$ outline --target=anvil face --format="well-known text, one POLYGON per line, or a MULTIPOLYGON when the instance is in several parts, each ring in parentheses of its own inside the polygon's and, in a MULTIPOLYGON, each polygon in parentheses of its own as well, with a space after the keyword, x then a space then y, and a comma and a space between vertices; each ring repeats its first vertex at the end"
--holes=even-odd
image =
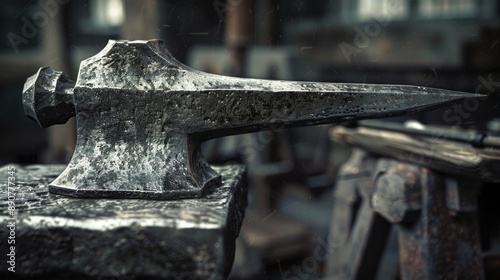
POLYGON ((211 138, 228 135, 262 130, 278 124, 284 127, 291 127, 411 114, 475 95, 411 86, 320 83, 247 79, 219 76, 190 69, 173 58, 160 41, 112 41, 98 54, 82 62, 75 86, 57 71, 44 78, 46 67, 26 82, 24 93, 25 112, 44 126, 64 122, 75 113, 77 120, 77 143, 74 155, 66 169, 50 186, 50 192, 81 197, 102 197, 172 199, 202 196, 206 189, 221 184, 220 177, 201 156, 200 143, 211 138))
POLYGON ((0 270, 0 279, 173 279, 226 279, 232 267, 235 249, 235 240, 238 235, 245 211, 247 193, 244 168, 240 166, 215 167, 216 172, 221 174, 223 184, 200 198, 165 201, 128 199, 78 199, 50 194, 47 185, 65 169, 64 165, 37 165, 21 166, 12 164, 0 168, 0 180, 5 183, 14 171, 17 183, 7 188, 0 188, 0 197, 7 199, 9 195, 15 195, 14 219, 7 203, 0 204, 0 236, 5 237, 5 242, 0 243, 0 251, 5 251, 0 256, 0 262, 4 264, 9 260, 10 246, 15 246, 15 274, 6 269, 0 270), (8 226, 15 223, 15 244, 8 244, 7 238, 12 231, 8 226))

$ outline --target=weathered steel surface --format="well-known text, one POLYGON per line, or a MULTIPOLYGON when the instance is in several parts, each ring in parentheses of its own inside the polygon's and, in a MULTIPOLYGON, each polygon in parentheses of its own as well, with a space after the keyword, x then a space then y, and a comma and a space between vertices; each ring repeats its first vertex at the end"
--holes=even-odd
POLYGON ((201 155, 199 145, 202 141, 215 137, 261 130, 277 124, 289 127, 409 114, 438 107, 450 102, 476 95, 413 86, 321 83, 262 80, 235 78, 213 75, 190 69, 173 58, 160 41, 112 41, 98 54, 82 62, 75 86, 71 88, 72 83, 58 73, 44 68, 26 82, 24 93, 24 104, 27 114, 38 121, 42 126, 63 122, 76 112, 77 124, 77 145, 72 159, 65 171, 50 185, 50 192, 82 197, 128 197, 166 199, 201 196, 207 187, 220 184, 220 177, 206 162, 201 155))
MULTIPOLYGON (((102 279, 224 279, 228 274, 233 260, 235 240, 238 234, 246 201, 246 190, 244 184, 244 171, 242 167, 234 166, 214 169, 222 176, 222 186, 207 191, 207 195, 203 198, 168 201, 128 199, 77 199, 49 193, 47 185, 65 169, 63 165, 21 167, 17 165, 9 165, 15 167, 15 185, 9 192, 15 196, 15 244, 11 245, 6 242, 10 230, 7 224, 12 221, 8 211, 7 186, 0 188, 0 262, 3 266, 0 272, 0 279, 27 278, 34 279, 102 279), (10 246, 15 246, 15 274, 6 269, 10 246)), ((0 169, 0 182, 6 183, 8 175, 7 166, 0 169)))
POLYGON ((36 74, 27 79, 23 91, 23 105, 26 115, 37 122, 42 127, 47 127, 56 124, 62 124, 67 122, 70 118, 75 116, 75 110, 73 94, 73 90, 75 83, 68 78, 64 73, 52 70, 50 67, 42 67, 36 74))

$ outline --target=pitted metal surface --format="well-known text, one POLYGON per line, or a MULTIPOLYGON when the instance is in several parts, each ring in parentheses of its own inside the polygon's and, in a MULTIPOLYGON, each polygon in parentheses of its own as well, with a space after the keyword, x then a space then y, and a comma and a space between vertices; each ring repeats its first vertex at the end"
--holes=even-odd
POLYGON ((163 279, 174 277, 178 279, 224 279, 231 269, 235 246, 234 241, 238 235, 246 203, 246 191, 244 183, 244 170, 240 165, 214 169, 222 176, 222 185, 212 189, 202 198, 169 201, 126 199, 77 199, 49 193, 47 185, 65 168, 61 165, 31 166, 8 165, 0 169, 0 180, 7 183, 8 167, 15 167, 16 184, 9 189, 0 188, 0 236, 7 238, 9 234, 9 224, 12 220, 8 208, 7 191, 15 198, 15 244, 8 245, 7 240, 0 243, 1 256, 0 261, 6 265, 10 246, 15 246, 15 274, 4 268, 0 273, 0 279, 10 279, 14 276, 23 279, 85 279, 163 279))
POLYGON ((25 85, 24 102, 27 114, 34 118, 43 126, 64 121, 75 112, 77 120, 77 145, 72 159, 65 171, 50 185, 50 192, 80 197, 116 197, 168 199, 202 196, 206 188, 220 184, 220 176, 206 162, 201 155, 199 148, 200 143, 211 138, 228 135, 256 131, 278 124, 284 127, 290 127, 410 114, 438 107, 450 102, 476 95, 412 86, 361 84, 343 84, 245 79, 213 75, 190 69, 173 58, 160 40, 146 41, 112 41, 98 54, 82 62, 77 80, 73 89, 69 89, 71 82, 66 79, 56 78, 45 70, 30 78, 25 85), (51 86, 54 98, 46 96, 51 86), (74 109, 68 107, 68 101, 71 96, 74 109))

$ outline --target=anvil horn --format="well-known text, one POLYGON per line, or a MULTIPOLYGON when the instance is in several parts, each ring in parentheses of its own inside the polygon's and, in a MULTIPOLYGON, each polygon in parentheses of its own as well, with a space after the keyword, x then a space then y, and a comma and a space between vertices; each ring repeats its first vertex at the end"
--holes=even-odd
POLYGON ((98 54, 83 61, 75 84, 60 73, 44 67, 26 82, 23 100, 26 113, 44 127, 56 123, 63 123, 76 113, 77 125, 77 140, 75 152, 67 168, 50 186, 50 192, 80 197, 101 197, 171 199, 201 196, 209 187, 220 184, 220 177, 201 156, 199 143, 214 137, 257 131, 277 125, 291 127, 411 114, 435 108, 444 104, 478 95, 414 86, 277 81, 228 77, 210 74, 191 69, 177 61, 159 40, 145 41, 112 41, 98 54))

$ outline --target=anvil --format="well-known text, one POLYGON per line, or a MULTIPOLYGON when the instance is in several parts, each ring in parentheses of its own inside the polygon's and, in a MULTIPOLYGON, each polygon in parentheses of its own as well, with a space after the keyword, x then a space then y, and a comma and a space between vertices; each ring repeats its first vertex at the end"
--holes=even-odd
POLYGON ((65 122, 76 114, 77 128, 77 141, 74 155, 66 168, 49 186, 50 192, 78 197, 173 199, 203 196, 206 191, 221 184, 221 176, 207 164, 200 151, 200 143, 212 138, 267 129, 273 126, 292 127, 412 114, 476 95, 423 87, 399 85, 351 84, 267 80, 230 77, 210 74, 194 70, 182 64, 171 55, 160 40, 144 41, 112 41, 97 55, 82 61, 76 82, 71 81, 65 74, 43 67, 24 84, 23 99, 25 113, 44 127, 65 122))

